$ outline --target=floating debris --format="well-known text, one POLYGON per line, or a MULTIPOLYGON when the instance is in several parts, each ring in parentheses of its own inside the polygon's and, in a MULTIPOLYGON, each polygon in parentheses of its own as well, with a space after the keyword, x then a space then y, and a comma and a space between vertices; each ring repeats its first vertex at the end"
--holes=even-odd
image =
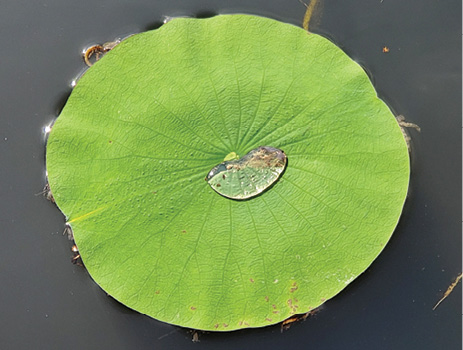
POLYGON ((50 189, 49 183, 46 183, 42 191, 34 195, 37 195, 35 196, 42 195, 45 197, 45 198, 53 203, 55 203, 55 202, 54 198, 50 189))
POLYGON ((83 55, 84 60, 87 66, 91 67, 94 63, 91 59, 95 54, 95 61, 98 61, 101 57, 103 55, 112 49, 122 41, 120 39, 116 39, 116 40, 111 42, 107 42, 102 45, 94 45, 84 50, 83 55))
POLYGON ((462 278, 462 273, 460 273, 457 277, 450 285, 446 291, 443 296, 436 304, 432 309, 433 310, 434 310, 450 295, 455 287, 459 282, 462 278))

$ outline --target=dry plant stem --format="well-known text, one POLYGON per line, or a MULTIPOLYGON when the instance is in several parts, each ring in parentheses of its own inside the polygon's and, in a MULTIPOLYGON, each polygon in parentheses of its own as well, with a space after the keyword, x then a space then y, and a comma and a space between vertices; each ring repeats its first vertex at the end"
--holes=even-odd
POLYGON ((303 21, 302 27, 308 32, 309 32, 309 25, 310 19, 311 19, 314 12, 314 10, 318 2, 318 0, 311 0, 309 5, 308 5, 301 0, 298 0, 306 7, 306 11, 304 16, 303 21))
POLYGON ((457 277, 450 285, 446 291, 443 296, 436 304, 433 308, 432 310, 434 310, 449 296, 455 287, 462 278, 462 273, 460 273, 457 277))
POLYGON ((301 314, 295 315, 285 320, 281 323, 281 332, 288 330, 294 322, 304 321, 310 316, 314 314, 319 310, 316 309, 314 310, 312 310, 304 314, 301 314))

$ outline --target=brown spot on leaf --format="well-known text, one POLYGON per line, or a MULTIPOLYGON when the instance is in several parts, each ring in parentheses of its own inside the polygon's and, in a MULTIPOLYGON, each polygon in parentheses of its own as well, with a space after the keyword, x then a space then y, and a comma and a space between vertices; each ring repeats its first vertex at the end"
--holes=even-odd
POLYGON ((290 298, 287 302, 288 305, 290 309, 290 314, 292 314, 292 315, 298 312, 297 311, 298 306, 293 304, 293 300, 291 299, 290 298))
POLYGON ((276 310, 275 310, 271 312, 275 313, 273 314, 278 314, 280 312, 276 310))
POLYGON ((197 308, 193 306, 191 306, 190 309, 192 310, 196 310, 197 308))
POLYGON ((224 323, 223 322, 223 326, 224 328, 228 327, 228 324, 224 323))
POLYGON ((268 302, 269 301, 269 297, 267 296, 265 296, 265 301, 268 302))
POLYGON ((254 283, 254 279, 250 278, 250 282, 253 283, 254 283))
POLYGON ((269 322, 272 322, 272 319, 268 318, 264 319, 269 322))
POLYGON ((217 329, 219 326, 219 324, 215 324, 214 327, 215 328, 217 329))
POLYGON ((156 289, 155 294, 160 294, 160 292, 161 291, 157 290, 156 289))

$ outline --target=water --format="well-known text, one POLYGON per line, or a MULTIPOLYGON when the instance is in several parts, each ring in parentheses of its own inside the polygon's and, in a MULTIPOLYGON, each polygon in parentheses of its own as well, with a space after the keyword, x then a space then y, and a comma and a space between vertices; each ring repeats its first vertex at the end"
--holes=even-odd
POLYGON ((262 146, 252 150, 239 159, 224 161, 210 170, 206 177, 206 179, 213 190, 225 197, 233 199, 248 199, 256 196, 270 188, 278 179, 285 169, 287 157, 284 152, 278 149, 266 146, 262 146))
POLYGON ((461 121, 461 2, 424 0, 419 3, 387 0, 346 2, 325 2, 320 21, 311 21, 312 29, 329 37, 366 68, 373 79, 379 94, 395 112, 421 127, 421 134, 411 129, 413 170, 410 192, 401 221, 392 239, 380 256, 367 271, 338 296, 328 302, 318 314, 280 334, 279 326, 222 334, 199 334, 200 344, 192 344, 192 335, 185 330, 158 322, 128 309, 107 296, 91 279, 83 268, 72 264, 71 242, 62 235, 65 219, 52 203, 35 194, 43 190, 45 179, 43 128, 59 113, 71 90, 70 82, 85 68, 81 56, 81 50, 93 43, 102 43, 161 25, 165 16, 196 15, 204 17, 216 13, 248 13, 266 16, 301 25, 305 8, 297 1, 170 0, 98 1, 45 0, 40 2, 11 1, 2 3, 0 12, 1 44, 0 146, 1 176, 0 295, 2 303, 0 347, 7 349, 45 348, 154 349, 192 348, 213 349, 279 349, 283 348, 356 349, 461 349, 461 283, 435 311, 431 310, 451 282, 461 270, 461 121), (384 45, 391 50, 387 53, 381 52, 384 45))

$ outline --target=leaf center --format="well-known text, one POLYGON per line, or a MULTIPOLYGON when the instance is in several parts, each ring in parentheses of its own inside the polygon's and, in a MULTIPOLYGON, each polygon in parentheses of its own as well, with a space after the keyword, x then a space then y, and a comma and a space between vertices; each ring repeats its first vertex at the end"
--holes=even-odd
POLYGON ((276 148, 266 146, 262 146, 252 150, 240 159, 236 153, 232 152, 226 156, 224 161, 211 169, 206 177, 207 180, 212 189, 223 196, 228 198, 241 200, 254 197, 271 187, 278 179, 283 172, 286 166, 287 160, 285 153, 281 150, 276 148))

